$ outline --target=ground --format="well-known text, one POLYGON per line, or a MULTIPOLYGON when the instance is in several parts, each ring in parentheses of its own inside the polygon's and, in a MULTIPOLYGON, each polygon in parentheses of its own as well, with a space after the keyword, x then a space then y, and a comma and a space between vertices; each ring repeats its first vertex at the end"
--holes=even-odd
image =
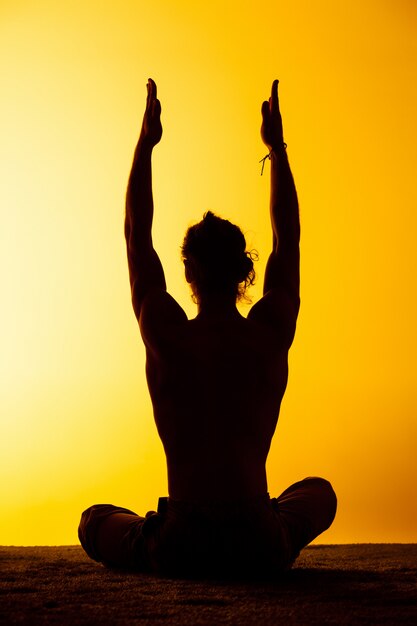
POLYGON ((66 624, 77 625, 96 624, 137 625, 216 625, 245 626, 255 624, 263 625, 354 624, 378 625, 417 624, 417 544, 355 544, 332 546, 312 546, 305 549, 290 572, 275 581, 240 582, 222 581, 191 581, 162 579, 152 576, 110 571, 90 560, 79 546, 43 547, 0 547, 0 622, 7 624, 66 624))

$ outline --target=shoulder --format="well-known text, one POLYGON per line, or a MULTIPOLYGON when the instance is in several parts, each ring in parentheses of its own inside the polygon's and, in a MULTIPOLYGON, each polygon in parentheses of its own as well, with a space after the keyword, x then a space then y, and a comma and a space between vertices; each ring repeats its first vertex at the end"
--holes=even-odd
POLYGON ((295 333, 297 320, 300 304, 299 298, 295 299, 284 289, 276 287, 269 290, 251 309, 248 315, 249 319, 261 325, 266 326, 273 330, 278 337, 282 347, 289 348, 293 341, 295 333))
POLYGON ((159 288, 149 290, 142 302, 138 321, 142 336, 147 347, 156 348, 161 341, 175 335, 180 327, 185 325, 188 321, 187 317, 183 309, 169 293, 163 289, 159 288))

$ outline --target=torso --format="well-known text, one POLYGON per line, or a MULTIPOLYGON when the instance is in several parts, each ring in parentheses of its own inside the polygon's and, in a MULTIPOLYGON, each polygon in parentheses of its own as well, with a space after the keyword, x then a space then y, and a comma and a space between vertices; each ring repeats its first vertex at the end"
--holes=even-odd
MULTIPOLYGON (((217 321, 197 318, 190 321, 180 313, 159 326, 152 323, 152 310, 141 318, 141 328, 147 351, 147 376, 157 428, 165 449, 167 460, 170 497, 181 500, 226 500, 256 497, 267 492, 265 464, 271 441, 277 423, 281 401, 287 384, 288 370, 287 360, 288 350, 282 347, 277 333, 274 329, 238 315, 232 319, 217 321)), ((170 300, 168 308, 174 306, 170 300)))

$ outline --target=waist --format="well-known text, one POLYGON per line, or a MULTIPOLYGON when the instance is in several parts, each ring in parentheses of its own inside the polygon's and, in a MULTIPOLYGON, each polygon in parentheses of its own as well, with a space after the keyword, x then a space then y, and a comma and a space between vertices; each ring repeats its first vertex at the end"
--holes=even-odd
POLYGON ((265 460, 263 456, 250 455, 243 452, 238 459, 230 456, 225 461, 223 453, 216 456, 212 452, 206 459, 202 454, 200 458, 187 459, 185 455, 179 460, 171 456, 167 457, 169 494, 171 500, 199 505, 205 503, 220 504, 229 503, 225 506, 244 504, 268 497, 265 464, 265 460))
POLYGON ((217 520, 222 517, 238 516, 266 508, 270 508, 270 497, 267 492, 261 495, 253 497, 234 499, 223 499, 203 498, 182 500, 169 497, 160 497, 158 504, 158 514, 170 516, 188 516, 197 514, 209 517, 214 516, 217 520))

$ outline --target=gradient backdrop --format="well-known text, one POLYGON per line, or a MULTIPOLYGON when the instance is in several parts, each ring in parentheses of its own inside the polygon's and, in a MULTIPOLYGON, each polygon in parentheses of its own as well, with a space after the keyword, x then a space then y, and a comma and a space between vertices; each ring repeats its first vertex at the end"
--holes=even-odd
POLYGON ((316 0, 168 1, 0 0, 1 307, 0 346, 0 465, 0 544, 74 544, 80 512, 93 502, 112 502, 143 512, 156 506, 157 497, 167 490, 163 451, 154 427, 144 374, 144 351, 131 306, 123 236, 124 192, 144 108, 148 75, 156 79, 163 112, 164 137, 154 154, 155 244, 164 264, 169 289, 191 316, 195 310, 183 279, 179 248, 184 230, 210 208, 242 226, 250 246, 259 250, 259 279, 252 296, 258 299, 271 239, 268 214, 269 163, 262 178, 258 161, 266 152, 259 135, 261 101, 268 96, 272 79, 279 78, 285 138, 299 194, 302 225, 302 305, 297 336, 290 354, 290 379, 268 463, 269 489, 273 496, 306 474, 329 477, 339 497, 339 516, 320 542, 417 542, 415 477, 416 433, 416 210, 417 8, 414 0, 316 0))

